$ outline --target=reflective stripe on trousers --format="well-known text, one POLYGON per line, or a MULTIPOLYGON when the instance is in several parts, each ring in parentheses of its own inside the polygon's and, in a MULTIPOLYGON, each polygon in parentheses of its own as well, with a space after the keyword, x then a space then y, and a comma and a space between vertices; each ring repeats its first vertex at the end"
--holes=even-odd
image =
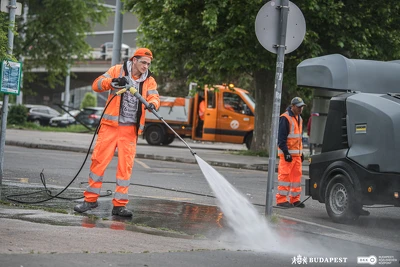
POLYGON ((276 204, 283 203, 288 201, 292 203, 300 201, 301 191, 301 186, 302 166, 301 157, 296 156, 292 157, 292 162, 286 162, 282 155, 279 160, 278 171, 278 184, 276 198, 276 204))
POLYGON ((114 206, 125 206, 128 202, 128 192, 136 150, 137 137, 136 132, 136 126, 121 126, 115 127, 103 124, 102 123, 91 159, 93 160, 90 169, 89 180, 87 189, 84 193, 85 201, 94 202, 98 199, 102 185, 104 173, 107 167, 114 155, 116 148, 118 148, 118 163, 116 175, 116 187, 114 197, 112 202, 114 206))

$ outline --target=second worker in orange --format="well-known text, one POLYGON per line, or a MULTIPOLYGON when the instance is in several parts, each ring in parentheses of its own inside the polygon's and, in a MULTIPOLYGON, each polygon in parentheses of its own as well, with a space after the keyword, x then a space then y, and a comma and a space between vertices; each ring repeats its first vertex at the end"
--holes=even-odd
POLYGON ((279 122, 278 139, 278 154, 280 158, 278 168, 278 184, 276 198, 277 206, 286 208, 297 207, 304 208, 305 206, 300 200, 301 192, 302 163, 304 159, 302 141, 303 121, 301 115, 305 104, 299 96, 292 99, 291 104, 283 114, 281 114, 279 122))

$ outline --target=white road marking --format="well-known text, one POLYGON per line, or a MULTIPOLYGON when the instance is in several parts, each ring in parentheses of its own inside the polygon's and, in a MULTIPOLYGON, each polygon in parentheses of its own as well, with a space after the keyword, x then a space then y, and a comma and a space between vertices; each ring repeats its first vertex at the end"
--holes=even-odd
POLYGON ((141 161, 137 159, 135 159, 135 163, 136 162, 142 166, 144 168, 149 169, 152 168, 148 166, 148 165, 141 161))

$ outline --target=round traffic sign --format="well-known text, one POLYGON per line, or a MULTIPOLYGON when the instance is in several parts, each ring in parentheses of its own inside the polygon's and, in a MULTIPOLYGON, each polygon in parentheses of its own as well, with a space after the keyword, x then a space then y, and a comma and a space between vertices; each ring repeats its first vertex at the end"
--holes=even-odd
MULTIPOLYGON (((276 45, 283 45, 278 43, 279 41, 279 37, 280 7, 281 0, 273 0, 266 3, 259 11, 256 17, 255 26, 256 35, 258 40, 265 49, 273 53, 277 54, 277 49, 276 45)), ((289 9, 287 25, 285 47, 286 45, 285 54, 289 53, 297 49, 304 39, 306 28, 305 19, 300 9, 293 3, 289 1, 289 9)))

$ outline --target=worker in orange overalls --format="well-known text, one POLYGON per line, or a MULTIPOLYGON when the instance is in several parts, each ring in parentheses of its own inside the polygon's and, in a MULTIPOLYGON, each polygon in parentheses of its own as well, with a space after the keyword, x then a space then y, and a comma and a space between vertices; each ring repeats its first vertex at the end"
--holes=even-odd
POLYGON ((301 114, 305 104, 300 97, 296 97, 291 100, 291 104, 283 114, 281 114, 279 122, 278 141, 278 154, 280 158, 278 169, 278 184, 276 198, 277 206, 286 208, 297 207, 304 208, 305 206, 300 200, 301 190, 302 163, 304 159, 302 148, 302 119, 301 114))
POLYGON ((202 137, 202 135, 204 124, 205 113, 206 107, 205 103, 204 94, 201 92, 199 92, 198 97, 199 104, 198 111, 198 123, 196 129, 196 136, 200 138, 202 137))
POLYGON ((201 101, 199 105, 199 116, 200 120, 204 121, 205 107, 205 101, 204 99, 202 100, 201 101))
POLYGON ((93 151, 88 182, 88 186, 84 194, 84 202, 75 206, 74 210, 80 213, 85 212, 98 206, 97 200, 100 195, 104 173, 108 164, 112 159, 117 148, 118 148, 118 163, 116 175, 116 187, 114 197, 112 201, 113 204, 112 215, 127 217, 132 217, 132 211, 126 208, 128 201, 128 189, 136 152, 137 136, 143 132, 145 123, 145 106, 132 94, 128 91, 125 93, 116 96, 112 99, 118 90, 113 88, 111 83, 121 86, 129 85, 135 87, 138 91, 146 100, 149 104, 148 107, 149 111, 158 109, 160 105, 159 95, 157 89, 157 84, 149 69, 153 56, 152 52, 146 48, 138 48, 130 59, 122 64, 118 64, 112 67, 106 72, 97 78, 92 85, 93 90, 97 92, 104 92, 109 91, 108 106, 105 110, 101 123, 96 144, 93 151))

